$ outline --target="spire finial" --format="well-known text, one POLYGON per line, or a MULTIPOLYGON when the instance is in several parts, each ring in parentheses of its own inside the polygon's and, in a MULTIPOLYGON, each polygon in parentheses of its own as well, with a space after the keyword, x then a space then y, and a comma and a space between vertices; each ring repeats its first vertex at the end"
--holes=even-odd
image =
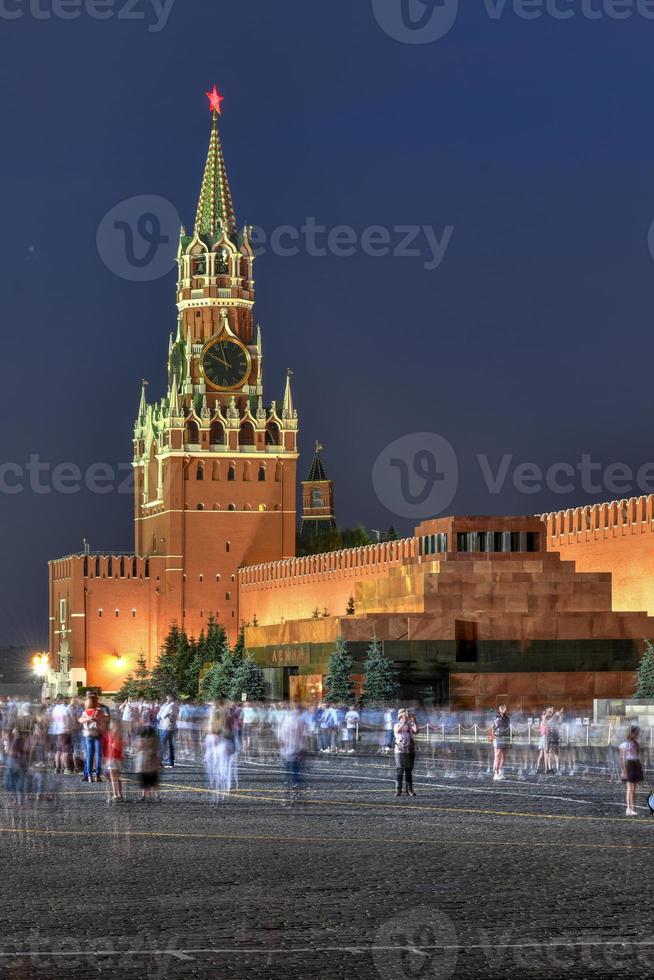
POLYGON ((224 100, 224 96, 220 95, 215 84, 214 84, 212 92, 207 92, 206 95, 209 101, 209 107, 215 120, 216 115, 222 115, 221 105, 224 100))
POLYGON ((288 368, 283 402, 282 419, 287 420, 291 420, 295 418, 295 412, 291 386, 291 379, 293 375, 293 371, 289 368, 288 368))
POLYGON ((318 455, 324 448, 324 446, 318 441, 316 441, 315 446, 315 454, 318 455))
POLYGON ((217 122, 218 116, 222 114, 221 105, 223 98, 214 84, 213 92, 206 92, 212 114, 212 127, 209 148, 194 227, 194 233, 213 243, 225 233, 231 240, 236 234, 236 222, 220 139, 217 122))

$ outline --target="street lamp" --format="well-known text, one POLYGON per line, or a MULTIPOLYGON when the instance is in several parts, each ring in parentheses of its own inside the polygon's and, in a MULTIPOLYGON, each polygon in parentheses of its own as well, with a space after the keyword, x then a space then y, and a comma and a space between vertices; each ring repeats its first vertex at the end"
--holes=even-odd
POLYGON ((34 655, 32 660, 34 673, 39 677, 45 677, 49 668, 49 653, 39 653, 34 655))

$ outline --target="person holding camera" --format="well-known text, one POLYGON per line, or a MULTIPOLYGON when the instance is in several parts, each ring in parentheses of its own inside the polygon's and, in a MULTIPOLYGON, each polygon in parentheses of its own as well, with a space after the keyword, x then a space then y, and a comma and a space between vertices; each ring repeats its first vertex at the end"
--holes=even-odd
POLYGON ((394 727, 394 735, 396 774, 396 784, 395 795, 399 797, 402 793, 403 778, 406 785, 406 795, 415 797, 412 778, 415 761, 415 739, 419 730, 415 716, 405 709, 399 709, 398 714, 398 720, 394 727))

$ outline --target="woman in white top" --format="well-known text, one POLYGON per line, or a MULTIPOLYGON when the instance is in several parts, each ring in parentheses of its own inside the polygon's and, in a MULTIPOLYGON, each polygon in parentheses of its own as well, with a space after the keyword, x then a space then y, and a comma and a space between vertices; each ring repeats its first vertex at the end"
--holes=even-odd
POLYGON ((622 780, 626 785, 626 816, 633 816, 637 815, 634 805, 635 788, 638 783, 642 783, 644 778, 642 766, 640 759, 639 730, 638 725, 632 725, 629 730, 626 741, 620 745, 622 780))

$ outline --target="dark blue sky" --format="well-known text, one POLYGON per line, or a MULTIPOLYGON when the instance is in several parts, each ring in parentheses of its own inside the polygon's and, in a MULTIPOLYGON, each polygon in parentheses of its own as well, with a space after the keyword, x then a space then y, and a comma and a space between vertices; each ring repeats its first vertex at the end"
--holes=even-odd
MULTIPOLYGON (((651 430, 653 264, 647 237, 654 215, 654 131, 651 104, 654 20, 582 17, 559 22, 548 15, 527 22, 508 6, 500 19, 491 19, 481 3, 467 3, 449 34, 431 44, 406 44, 388 35, 373 14, 372 0, 209 2, 177 0, 163 29, 153 32, 152 0, 138 0, 147 20, 37 18, 21 0, 3 0, 2 11, 18 9, 24 16, 0 20, 0 100, 3 123, 2 185, 3 355, 2 462, 24 467, 33 453, 49 464, 128 463, 141 376, 150 377, 153 391, 162 395, 168 333, 175 326, 174 273, 142 284, 113 274, 95 247, 98 225, 113 205, 137 195, 162 195, 192 225, 211 123, 203 92, 216 81, 224 94, 222 137, 238 218, 271 230, 282 224, 300 227, 309 216, 330 228, 344 223, 360 234, 374 224, 392 230, 400 224, 455 229, 439 268, 425 269, 432 253, 411 257, 325 256, 267 254, 257 262, 257 314, 263 328, 267 398, 281 395, 285 367, 293 366, 305 471, 315 437, 325 442, 325 465, 335 482, 339 522, 410 530, 414 522, 384 508, 372 486, 372 464, 388 443, 416 432, 438 433, 452 444, 459 464, 459 484, 448 513, 530 513, 622 496, 605 490, 588 494, 577 479, 569 493, 518 493, 509 474, 503 492, 490 494, 475 456, 485 454, 494 470, 501 461, 576 464, 585 452, 604 465, 621 461, 635 468, 654 458, 651 430)), ((0 642, 42 643, 46 633, 47 559, 77 550, 86 534, 94 549, 132 548, 130 495, 38 493, 28 489, 0 496, 0 642)))

